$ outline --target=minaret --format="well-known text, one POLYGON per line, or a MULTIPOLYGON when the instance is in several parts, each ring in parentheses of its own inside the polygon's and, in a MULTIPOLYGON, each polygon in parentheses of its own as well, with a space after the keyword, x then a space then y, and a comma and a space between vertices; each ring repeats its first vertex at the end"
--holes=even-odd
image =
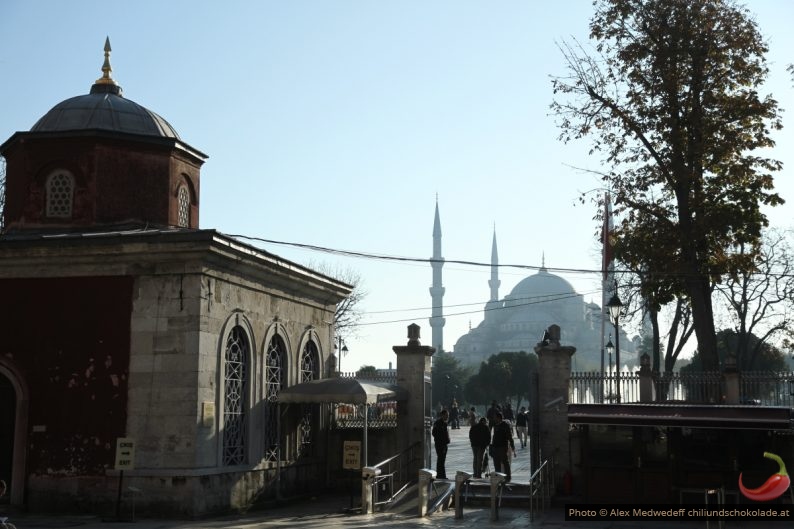
POLYGON ((443 298, 445 289, 442 285, 442 269, 444 262, 441 252, 441 238, 442 238, 438 205, 438 197, 436 197, 435 215, 433 233, 433 254, 431 262, 433 281, 429 291, 431 295, 432 303, 432 310, 429 322, 432 332, 431 345, 438 352, 443 351, 443 329, 445 322, 443 315, 443 298))
POLYGON ((490 320, 494 318, 501 307, 498 290, 501 282, 498 278, 498 256, 496 236, 495 225, 494 228, 492 243, 491 266, 491 277, 488 282, 490 289, 490 297, 485 307, 484 317, 486 320, 490 320))
POLYGON ((498 301, 499 298, 498 291, 500 285, 500 281, 498 278, 498 256, 495 226, 494 224, 494 228, 492 244, 491 267, 491 278, 488 283, 490 288, 490 301, 498 301))

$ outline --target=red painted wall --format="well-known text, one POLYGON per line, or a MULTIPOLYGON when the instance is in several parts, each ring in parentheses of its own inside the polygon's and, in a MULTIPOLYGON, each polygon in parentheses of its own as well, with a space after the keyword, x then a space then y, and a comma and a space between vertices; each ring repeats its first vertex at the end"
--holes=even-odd
POLYGON ((87 277, 86 278, 0 279, 0 354, 11 359, 25 375, 30 390, 28 472, 36 474, 87 475, 101 473, 103 468, 114 465, 115 439, 125 435, 133 277, 87 277))

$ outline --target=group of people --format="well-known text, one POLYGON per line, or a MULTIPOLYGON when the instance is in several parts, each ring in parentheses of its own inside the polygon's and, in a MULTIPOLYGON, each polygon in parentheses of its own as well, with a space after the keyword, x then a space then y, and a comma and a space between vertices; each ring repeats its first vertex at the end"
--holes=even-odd
MULTIPOLYGON (((469 437, 473 455, 473 473, 475 478, 481 478, 488 467, 489 456, 493 460, 494 470, 505 474, 507 483, 511 481, 511 457, 516 455, 513 433, 513 421, 522 448, 527 447, 529 418, 526 408, 522 406, 516 415, 508 402, 504 409, 494 401, 484 417, 479 418, 473 406, 468 413, 464 412, 468 419, 470 428, 469 437)), ((447 479, 445 467, 446 456, 450 439, 448 427, 450 412, 444 408, 433 425, 432 431, 437 459, 436 469, 437 479, 447 479)), ((457 403, 453 402, 455 410, 457 411, 457 403)))

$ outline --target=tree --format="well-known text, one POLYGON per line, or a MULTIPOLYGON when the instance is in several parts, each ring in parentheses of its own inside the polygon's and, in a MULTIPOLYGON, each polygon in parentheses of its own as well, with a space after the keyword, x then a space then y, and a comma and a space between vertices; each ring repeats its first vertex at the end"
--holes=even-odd
POLYGON ((377 367, 370 365, 362 365, 356 373, 356 378, 364 379, 370 377, 368 378, 373 378, 377 377, 377 367))
POLYGON ((337 304, 334 316, 334 326, 337 336, 347 337, 356 335, 358 324, 361 318, 360 304, 368 293, 364 288, 360 273, 351 268, 332 267, 326 263, 320 263, 310 262, 307 266, 321 273, 353 286, 353 290, 349 296, 337 304))
POLYGON ((487 404, 494 400, 501 402, 514 399, 517 408, 523 398, 529 400, 529 373, 537 368, 537 355, 520 352, 504 352, 489 356, 487 363, 483 361, 477 374, 470 378, 466 386, 466 395, 473 402, 480 404, 487 404))
MULTIPOLYGON (((751 347, 759 346, 759 350, 753 370, 760 371, 782 371, 787 369, 785 357, 781 350, 769 343, 761 343, 759 338, 751 334, 749 337, 749 343, 751 347)), ((725 329, 717 333, 717 344, 720 361, 724 362, 726 358, 737 350, 739 337, 732 329, 725 329)), ((689 365, 681 368, 681 372, 692 372, 702 369, 701 358, 698 352, 695 352, 689 365)), ((742 370, 741 366, 737 364, 737 367, 742 370)))
MULTIPOLYGON (((589 137, 593 142, 593 152, 600 152, 609 168, 602 178, 612 191, 616 214, 623 217, 616 229, 615 257, 639 270, 649 262, 636 251, 620 254, 626 247, 645 248, 654 255, 654 284, 688 300, 691 305, 694 329, 705 370, 718 367, 711 287, 727 274, 750 268, 754 251, 743 254, 731 251, 743 243, 748 249, 757 249, 761 229, 768 224, 761 206, 782 204, 782 199, 773 192, 772 173, 782 168, 780 162, 754 154, 757 149, 774 146, 769 130, 782 128, 776 100, 756 92, 767 76, 766 46, 753 19, 745 9, 728 0, 597 0, 589 31, 598 57, 586 53, 581 46, 561 45, 570 76, 553 78, 554 91, 561 99, 551 105, 559 120, 562 141, 589 137)), ((661 291, 656 303, 670 301, 661 291)))
POLYGON ((462 366, 457 358, 450 354, 444 353, 438 353, 433 356, 433 363, 431 375, 432 393, 432 397, 434 406, 440 403, 446 407, 448 407, 454 397, 461 404, 467 401, 468 395, 465 389, 466 382, 469 378, 471 374, 471 369, 462 366))
POLYGON ((753 271, 742 270, 730 276, 717 290, 725 304, 732 323, 735 336, 735 353, 739 369, 752 370, 757 359, 766 345, 779 336, 784 337, 788 343, 793 335, 791 329, 794 305, 794 258, 785 233, 769 229, 763 236, 761 249, 755 258, 756 265, 753 271))

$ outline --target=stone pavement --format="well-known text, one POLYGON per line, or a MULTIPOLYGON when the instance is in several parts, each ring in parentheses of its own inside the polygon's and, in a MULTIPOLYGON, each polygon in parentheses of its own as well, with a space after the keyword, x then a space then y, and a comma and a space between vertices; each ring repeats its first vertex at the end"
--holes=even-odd
MULTIPOLYGON (((534 528, 555 529, 564 526, 582 529, 702 529, 707 526, 705 521, 657 521, 651 520, 639 522, 591 521, 565 522, 563 508, 557 507, 540 514, 532 522, 527 508, 501 508, 499 520, 490 521, 490 507, 464 507, 464 518, 459 520, 454 518, 454 510, 436 513, 426 518, 390 513, 380 513, 372 515, 350 514, 344 511, 349 504, 349 496, 332 495, 309 499, 260 511, 191 521, 140 519, 134 522, 104 522, 96 516, 84 515, 44 515, 25 513, 12 516, 10 520, 19 529, 33 529, 77 527, 83 529, 268 529, 280 528, 301 529, 353 529, 375 527, 382 529, 497 527, 502 528, 534 528)), ((451 478, 457 470, 471 471, 471 452, 468 442, 468 427, 450 431, 452 443, 448 455, 447 473, 451 478)), ((513 481, 520 482, 529 479, 529 451, 518 449, 514 460, 513 481)), ((784 522, 766 522, 750 520, 744 522, 725 522, 726 529, 783 529, 791 525, 784 522)), ((711 522, 711 527, 718 528, 717 522, 711 522)))

